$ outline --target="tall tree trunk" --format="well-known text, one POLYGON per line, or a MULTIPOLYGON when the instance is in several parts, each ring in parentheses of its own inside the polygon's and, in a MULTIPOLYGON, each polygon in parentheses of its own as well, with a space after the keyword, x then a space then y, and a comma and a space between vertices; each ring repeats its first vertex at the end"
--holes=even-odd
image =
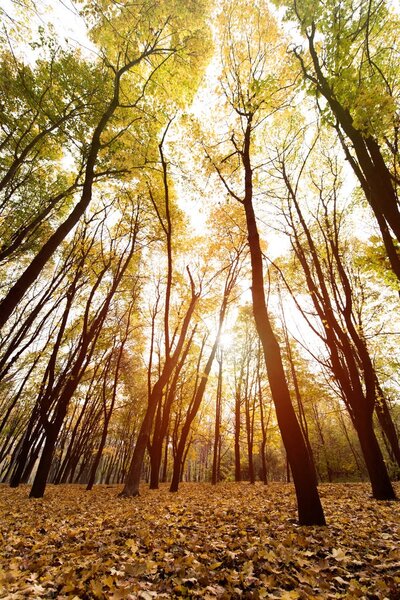
POLYGON ((52 459, 57 438, 59 432, 61 427, 63 418, 65 413, 61 409, 55 421, 46 427, 46 437, 43 449, 32 487, 29 496, 35 498, 43 498, 48 476, 51 466, 52 459))
POLYGON ((177 386, 180 374, 185 363, 192 343, 194 334, 196 330, 196 325, 193 329, 182 355, 175 369, 171 384, 168 389, 165 398, 164 404, 160 403, 155 422, 152 443, 150 447, 150 463, 151 467, 150 482, 150 489, 158 489, 162 456, 163 441, 167 434, 172 406, 175 399, 177 386))
POLYGON ((235 418, 234 441, 235 467, 235 481, 240 483, 241 479, 241 454, 240 443, 241 421, 241 400, 240 395, 237 390, 235 393, 235 418))
POLYGON ((250 141, 252 122, 251 116, 249 116, 245 134, 245 139, 242 157, 245 173, 245 197, 243 202, 245 210, 252 269, 252 288, 253 310, 257 332, 260 337, 264 353, 268 378, 276 411, 278 423, 292 472, 297 497, 299 520, 301 525, 322 525, 326 523, 306 445, 292 404, 283 366, 280 348, 272 328, 266 304, 264 287, 262 253, 252 200, 252 169, 250 159, 250 141))
POLYGON ((230 265, 225 284, 224 293, 219 314, 219 320, 217 334, 198 386, 195 391, 193 400, 185 419, 178 442, 175 449, 172 480, 170 487, 170 492, 177 492, 178 490, 184 459, 186 442, 189 435, 192 423, 197 414, 203 398, 208 380, 217 350, 230 296, 237 279, 240 253, 239 252, 235 259, 230 265))
POLYGON ((309 437, 308 426, 301 394, 295 365, 289 338, 289 334, 287 326, 282 302, 282 298, 280 296, 280 304, 283 328, 286 350, 287 357, 289 364, 294 388, 298 411, 299 422, 307 448, 308 453, 316 484, 318 484, 318 480, 313 453, 309 437))
POLYGON ((368 415, 363 414, 359 415, 355 424, 363 455, 371 483, 373 495, 374 499, 383 500, 397 499, 388 475, 386 467, 380 447, 374 431, 372 415, 368 415))
POLYGON ((162 472, 161 480, 164 484, 167 480, 168 465, 169 445, 169 431, 167 431, 165 439, 164 450, 164 454, 162 472))
POLYGON ((214 486, 220 479, 220 440, 221 413, 222 395, 222 369, 223 359, 221 350, 220 357, 217 358, 219 366, 218 373, 218 380, 216 396, 215 422, 214 435, 213 459, 212 470, 212 475, 211 482, 214 486))
POLYGON ((264 485, 267 485, 268 481, 268 472, 266 456, 267 436, 267 428, 270 418, 270 413, 268 417, 267 423, 265 422, 264 407, 264 403, 262 391, 260 369, 260 362, 258 359, 257 366, 257 374, 258 392, 260 411, 260 417, 262 433, 262 440, 260 445, 261 465, 261 475, 264 485))
POLYGON ((250 483, 255 484, 254 462, 253 455, 253 441, 254 437, 253 424, 254 420, 252 416, 254 417, 254 398, 251 397, 252 391, 248 386, 246 386, 245 407, 245 413, 246 435, 247 442, 248 464, 248 478, 250 483), (250 414, 250 405, 252 401, 253 403, 252 414, 250 414))
POLYGON ((337 268, 338 283, 334 269, 330 268, 328 278, 325 274, 318 250, 302 212, 295 191, 288 176, 284 162, 282 162, 282 175, 307 241, 315 276, 312 271, 305 250, 305 243, 300 240, 299 234, 291 214, 290 218, 293 234, 293 247, 305 274, 308 288, 314 307, 324 329, 324 340, 329 352, 332 373, 343 391, 343 398, 358 434, 369 474, 374 478, 373 493, 377 492, 382 500, 383 489, 387 491, 387 500, 396 498, 388 476, 387 469, 374 435, 368 435, 372 445, 367 449, 366 445, 367 441, 366 433, 369 429, 376 400, 376 375, 365 340, 356 327, 353 311, 353 291, 342 258, 342 252, 338 242, 337 214, 334 210, 331 224, 327 228, 328 216, 327 204, 321 196, 321 203, 324 213, 325 227, 318 223, 324 234, 325 248, 324 252, 328 252, 328 261, 337 268), (329 295, 328 281, 331 285, 334 291, 329 295), (375 459, 371 458, 373 451, 377 453, 375 459), (380 471, 374 467, 375 463, 380 465, 380 471), (337 312, 342 318, 338 319, 337 312))
POLYGON ((375 411, 383 433, 388 442, 389 448, 393 458, 397 463, 400 468, 400 451, 399 440, 395 425, 392 418, 387 401, 379 384, 377 388, 378 390, 377 399, 375 405, 375 411))

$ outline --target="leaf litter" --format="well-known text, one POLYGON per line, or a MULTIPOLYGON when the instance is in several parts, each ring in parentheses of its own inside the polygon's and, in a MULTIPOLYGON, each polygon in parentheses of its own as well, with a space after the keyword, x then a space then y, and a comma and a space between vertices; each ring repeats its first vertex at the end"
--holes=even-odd
POLYGON ((171 494, 165 484, 158 490, 141 489, 141 497, 130 499, 117 497, 120 486, 96 486, 92 492, 86 492, 83 486, 72 485, 48 486, 44 499, 28 499, 26 486, 15 489, 0 485, 0 598, 14 600, 26 598, 149 600, 156 598, 255 599, 270 598, 293 599, 400 599, 400 502, 373 501, 368 484, 324 484, 319 487, 328 527, 299 527, 296 521, 296 505, 293 487, 287 484, 269 484, 227 483, 214 486, 206 484, 182 484, 178 494, 171 494))

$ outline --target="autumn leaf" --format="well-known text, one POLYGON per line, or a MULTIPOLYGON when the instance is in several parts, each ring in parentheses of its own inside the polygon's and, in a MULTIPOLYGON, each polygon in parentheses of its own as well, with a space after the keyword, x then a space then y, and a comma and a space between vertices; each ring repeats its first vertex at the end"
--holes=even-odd
POLYGON ((90 495, 80 486, 50 486, 46 500, 36 506, 34 511, 23 487, 15 489, 0 485, 0 533, 5 542, 0 548, 0 598, 40 598, 118 600, 162 598, 285 598, 289 600, 321 600, 325 598, 364 598, 371 594, 380 600, 395 598, 399 585, 400 549, 395 542, 400 536, 398 503, 383 503, 372 500, 367 484, 326 484, 319 487, 331 526, 326 528, 311 527, 299 528, 293 517, 294 489, 286 484, 254 485, 231 483, 212 487, 206 484, 183 484, 173 503, 167 487, 162 485, 158 491, 142 489, 140 497, 132 501, 116 498, 116 489, 98 485, 90 495))

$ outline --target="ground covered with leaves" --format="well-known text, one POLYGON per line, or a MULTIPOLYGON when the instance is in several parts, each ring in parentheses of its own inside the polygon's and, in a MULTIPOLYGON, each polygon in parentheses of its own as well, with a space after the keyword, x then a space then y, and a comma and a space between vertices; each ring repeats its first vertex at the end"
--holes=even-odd
POLYGON ((400 599, 400 502, 377 502, 370 497, 369 485, 363 484, 345 484, 321 485, 320 491, 328 523, 328 527, 299 527, 296 522, 296 507, 293 486, 284 484, 256 485, 231 483, 214 487, 204 484, 183 484, 178 494, 170 494, 166 486, 154 492, 143 488, 140 498, 131 499, 117 498, 118 486, 99 486, 89 493, 81 486, 48 486, 44 500, 29 499, 26 485, 15 490, 0 485, 0 597, 12 599, 27 598, 89 599, 216 598, 255 598, 316 599, 325 598, 400 599))

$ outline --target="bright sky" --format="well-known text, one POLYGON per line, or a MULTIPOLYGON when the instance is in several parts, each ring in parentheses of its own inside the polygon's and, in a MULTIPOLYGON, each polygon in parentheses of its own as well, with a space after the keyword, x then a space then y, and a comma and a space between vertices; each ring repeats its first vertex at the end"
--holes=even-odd
MULTIPOLYGON (((88 52, 88 55, 96 50, 87 37, 85 24, 72 0, 35 0, 35 5, 31 11, 30 27, 32 32, 36 33, 39 26, 46 27, 50 22, 53 27, 61 43, 73 45, 81 48, 82 52, 88 52)), ((0 10, 3 10, 6 16, 3 18, 5 25, 9 25, 12 18, 20 22, 19 8, 17 4, 11 0, 2 0, 0 10)), ((29 60, 30 56, 27 51, 26 60, 29 60)), ((32 49, 30 53, 33 58, 32 49)))

